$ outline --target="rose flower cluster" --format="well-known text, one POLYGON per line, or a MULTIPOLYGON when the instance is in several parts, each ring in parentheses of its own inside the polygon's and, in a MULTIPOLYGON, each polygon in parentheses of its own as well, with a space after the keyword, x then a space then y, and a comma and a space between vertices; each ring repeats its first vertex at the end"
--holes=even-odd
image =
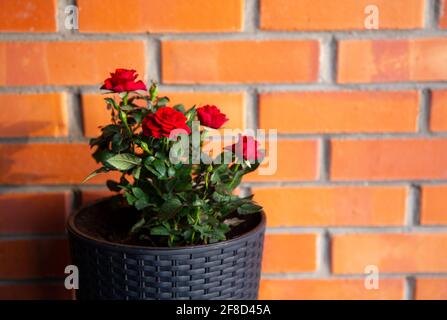
POLYGON ((203 244, 224 240, 232 227, 243 221, 245 215, 261 211, 261 207, 254 202, 251 197, 239 197, 233 194, 234 189, 240 184, 242 176, 257 169, 262 159, 262 153, 259 149, 259 144, 252 136, 240 136, 238 142, 222 150, 221 154, 213 162, 196 164, 172 161, 170 157, 172 151, 191 157, 178 135, 173 135, 174 130, 188 136, 192 134, 193 122, 200 122, 200 148, 205 140, 207 130, 221 128, 229 119, 215 105, 206 105, 187 109, 182 105, 169 106, 169 97, 158 97, 158 86, 153 82, 149 88, 139 79, 135 70, 117 69, 104 83, 101 88, 106 93, 116 94, 114 98, 107 97, 105 100, 111 112, 111 123, 101 128, 101 136, 91 139, 90 144, 95 150, 92 157, 102 166, 93 172, 88 178, 100 173, 118 171, 122 174, 119 181, 107 181, 107 186, 113 191, 119 192, 126 200, 128 204, 137 210, 139 218, 129 232, 130 236, 134 237, 140 241, 147 241, 170 245, 203 244), (230 153, 231 163, 222 163, 223 155, 230 153))

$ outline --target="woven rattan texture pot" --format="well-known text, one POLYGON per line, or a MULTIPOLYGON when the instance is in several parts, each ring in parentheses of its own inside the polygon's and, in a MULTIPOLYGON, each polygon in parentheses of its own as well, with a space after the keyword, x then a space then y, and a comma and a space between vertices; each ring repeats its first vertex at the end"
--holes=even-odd
POLYGON ((159 248, 122 245, 93 239, 81 233, 76 226, 76 214, 69 217, 68 230, 73 263, 79 268, 79 288, 76 293, 78 299, 224 299, 257 299, 258 294, 262 254, 265 226, 265 217, 262 212, 261 222, 253 229, 240 237, 214 244, 179 248, 159 248))

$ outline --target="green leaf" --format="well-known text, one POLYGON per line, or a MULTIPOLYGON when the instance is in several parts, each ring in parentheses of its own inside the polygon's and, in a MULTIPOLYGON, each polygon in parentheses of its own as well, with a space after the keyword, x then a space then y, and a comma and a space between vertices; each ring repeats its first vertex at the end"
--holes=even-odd
POLYGON ((156 159, 152 164, 155 169, 156 169, 160 176, 165 176, 166 174, 166 167, 164 163, 164 161, 156 159))
POLYGON ((247 203, 242 205, 237 209, 237 210, 239 214, 243 215, 248 214, 256 213, 262 210, 262 207, 258 205, 251 203, 247 203))
POLYGON ((109 171, 109 169, 105 167, 101 167, 101 168, 95 170, 86 177, 81 183, 82 184, 84 183, 95 176, 101 173, 104 173, 109 171))
POLYGON ((160 211, 165 217, 165 218, 174 216, 177 211, 182 207, 182 203, 178 198, 174 197, 169 199, 163 203, 160 209, 160 211))
POLYGON ((95 160, 99 163, 100 162, 104 164, 106 164, 106 161, 114 155, 116 155, 110 151, 106 149, 100 148, 98 146, 98 148, 92 155, 95 160))
POLYGON ((157 226, 150 229, 150 234, 153 235, 166 236, 170 235, 170 233, 168 229, 165 228, 167 227, 161 226, 157 226))
POLYGON ((171 177, 175 176, 175 174, 176 172, 174 167, 169 167, 168 172, 168 176, 171 177))
POLYGON ((130 231, 130 233, 133 233, 143 226, 145 223, 146 222, 144 217, 142 217, 138 222, 133 225, 130 231))
POLYGON ((185 109, 184 105, 180 104, 178 104, 176 105, 172 108, 183 113, 185 113, 185 109))
POLYGON ((138 157, 132 154, 126 153, 122 154, 118 154, 112 157, 107 160, 107 163, 111 165, 115 168, 119 170, 128 170, 140 164, 142 160, 138 157))
POLYGON ((124 195, 126 199, 129 204, 129 205, 133 205, 137 199, 137 198, 132 195, 131 193, 126 191, 124 194, 124 195))
POLYGON ((159 98, 157 102, 157 106, 159 107, 163 107, 167 105, 169 102, 169 98, 167 97, 161 97, 163 98, 159 98))
POLYGON ((138 166, 134 168, 132 172, 132 174, 134 177, 134 178, 138 180, 139 179, 140 179, 141 170, 141 166, 138 166))
POLYGON ((117 110, 119 109, 117 104, 115 100, 112 98, 104 98, 104 99, 107 103, 111 105, 117 110))

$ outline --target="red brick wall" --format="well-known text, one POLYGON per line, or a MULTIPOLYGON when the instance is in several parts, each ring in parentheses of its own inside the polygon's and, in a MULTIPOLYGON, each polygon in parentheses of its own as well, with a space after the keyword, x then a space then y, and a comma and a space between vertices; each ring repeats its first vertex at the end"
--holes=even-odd
POLYGON ((97 91, 101 82, 115 67, 136 68, 146 81, 155 80, 161 83, 161 92, 186 105, 209 103, 218 104, 231 118, 230 128, 261 128, 278 130, 278 171, 272 176, 251 176, 243 185, 255 192, 257 200, 267 209, 268 225, 260 296, 266 299, 389 299, 447 299, 447 257, 443 245, 447 236, 447 95, 447 1, 433 0, 79 0, 1 0, 0 5, 0 252, 0 298, 69 298, 71 294, 62 287, 63 271, 69 260, 63 220, 75 207, 105 194, 102 178, 93 180, 86 187, 78 184, 95 166, 87 145, 88 138, 97 134, 97 126, 109 120, 97 91), (376 265, 380 272, 379 290, 367 290, 364 285, 364 270, 367 265, 376 265), (365 8, 372 2, 379 8, 379 30, 365 30, 365 8), (79 6, 79 30, 67 30, 64 26, 66 5, 79 6))

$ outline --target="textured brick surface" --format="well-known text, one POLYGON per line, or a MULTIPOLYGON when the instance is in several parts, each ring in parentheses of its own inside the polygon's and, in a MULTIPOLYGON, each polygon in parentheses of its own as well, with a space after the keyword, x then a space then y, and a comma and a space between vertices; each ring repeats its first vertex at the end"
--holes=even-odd
POLYGON ((62 233, 65 229, 65 218, 70 207, 70 198, 68 193, 59 192, 57 193, 38 193, 16 194, 0 194, 0 234, 25 233, 62 233), (27 203, 33 205, 24 205, 27 203))
POLYGON ((364 283, 364 279, 298 279, 293 280, 289 279, 262 279, 260 289, 260 299, 287 300, 358 300, 362 299, 369 300, 377 299, 378 300, 398 300, 403 298, 404 287, 404 283, 403 279, 380 279, 379 290, 366 290, 364 283))
POLYGON ((311 187, 289 188, 257 188, 253 190, 256 199, 264 208, 267 213, 269 225, 274 227, 287 226, 368 226, 403 225, 406 203, 406 189, 399 187, 343 187, 311 187))
POLYGON ((416 281, 415 298, 419 300, 447 300, 447 278, 417 278, 416 281))
POLYGON ((57 0, 2 0, 0 3, 0 31, 5 32, 52 32, 56 31, 56 6, 57 0))
POLYGON ((4 112, 0 113, 0 123, 6 124, 0 127, 0 137, 43 137, 47 136, 54 137, 66 136, 68 131, 66 98, 64 94, 54 93, 49 94, 0 94, 0 105, 6 108, 12 108, 14 105, 14 117, 8 112, 4 112))
POLYGON ((447 225, 447 204, 446 200, 447 192, 447 185, 437 185, 433 186, 423 186, 421 190, 421 224, 435 225, 439 224, 443 225, 447 225))
POLYGON ((0 241, 0 258, 2 262, 0 266, 0 277, 3 279, 29 279, 41 277, 60 277, 64 276, 64 270, 69 261, 68 258, 68 245, 66 239, 37 239, 35 240, 4 240, 0 241))
POLYGON ((243 23, 243 0, 238 0, 154 0, 149 1, 141 0, 126 0, 125 5, 126 11, 133 14, 123 14, 123 2, 119 0, 78 0, 80 15, 80 32, 87 32, 209 32, 217 32, 240 31, 243 23))
POLYGON ((416 81, 441 81, 447 79, 447 63, 445 59, 445 52, 447 48, 447 40, 444 38, 424 38, 422 39, 398 40, 344 40, 339 43, 338 62, 338 82, 343 83, 395 82, 416 81), (352 63, 352 61, 361 61, 361 63, 352 63))
POLYGON ((144 70, 145 66, 144 47, 142 42, 120 41, 86 41, 56 42, 22 42, 2 41, 0 45, 0 64, 4 66, 0 72, 0 86, 46 85, 73 85, 100 84, 108 74, 112 70, 117 66, 144 70))
POLYGON ((414 132, 417 128, 418 104, 418 96, 416 92, 311 92, 271 93, 259 95, 259 123, 261 128, 268 129, 277 129, 279 133, 307 133, 372 132, 414 132), (285 115, 294 121, 284 121, 285 115))
POLYGON ((268 259, 264 259, 263 262, 262 271, 267 273, 284 272, 311 272, 316 270, 316 244, 317 238, 315 234, 273 234, 266 236, 264 247, 264 255, 269 257, 268 259))
POLYGON ((414 29, 423 27, 423 16, 424 0, 378 0, 374 1, 364 0, 344 0, 342 2, 323 0, 262 0, 260 9, 261 11, 261 28, 269 30, 347 30, 355 29, 358 30, 365 30, 365 19, 370 15, 369 10, 365 14, 365 9, 370 5, 375 5, 378 9, 379 14, 378 19, 380 29, 414 29))
POLYGON ((423 233, 407 234, 385 233, 376 234, 372 233, 368 234, 357 234, 335 235, 332 241, 332 260, 333 272, 337 274, 360 274, 365 272, 365 268, 370 265, 377 266, 380 272, 392 273, 407 272, 447 272, 447 257, 441 253, 447 239, 447 234, 443 233, 423 233))
MULTIPOLYGON (((91 151, 87 143, 75 144, 58 143, 52 144, 35 143, 31 144, 0 144, 0 154, 6 155, 0 159, 0 169, 3 173, 0 177, 0 184, 7 184, 18 185, 29 184, 80 184, 88 174, 97 168, 95 161, 91 157, 91 151)), ((105 175, 95 177, 88 181, 92 183, 100 183, 105 181, 105 175)))
POLYGON ((332 159, 331 176, 334 180, 371 180, 416 179, 426 179, 447 178, 447 171, 444 166, 447 160, 447 140, 443 139, 393 139, 373 140, 369 139, 367 140, 333 140, 331 146, 332 159))
POLYGON ((10 300, 14 299, 21 300, 67 300, 71 299, 72 295, 71 291, 67 290, 62 283, 58 284, 28 284, 6 285, 0 285, 0 299, 5 300, 10 300))
POLYGON ((162 80, 167 83, 261 83, 265 82, 278 83, 313 82, 317 80, 318 64, 318 42, 309 40, 297 41, 272 41, 167 41, 162 43, 162 80), (295 59, 288 59, 291 55, 295 59))

